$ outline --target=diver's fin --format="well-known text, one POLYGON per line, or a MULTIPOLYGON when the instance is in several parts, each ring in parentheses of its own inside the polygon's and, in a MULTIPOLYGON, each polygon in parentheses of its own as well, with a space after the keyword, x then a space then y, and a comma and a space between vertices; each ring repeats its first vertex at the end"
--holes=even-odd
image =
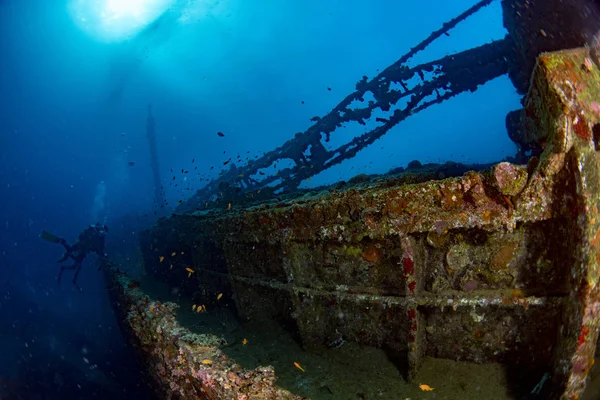
POLYGON ((52 243, 60 243, 60 238, 44 230, 41 234, 40 237, 45 240, 52 243))

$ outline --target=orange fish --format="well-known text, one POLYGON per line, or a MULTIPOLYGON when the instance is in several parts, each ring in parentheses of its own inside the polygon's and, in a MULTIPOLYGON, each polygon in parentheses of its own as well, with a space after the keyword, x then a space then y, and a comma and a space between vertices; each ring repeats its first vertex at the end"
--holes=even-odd
POLYGON ((188 267, 187 266, 186 271, 188 271, 188 278, 190 278, 192 274, 192 273, 196 272, 194 270, 188 267))
POLYGON ((160 256, 159 259, 160 262, 162 263, 164 260, 164 256, 160 256))
POLYGON ((176 254, 176 252, 172 252, 171 255, 173 258, 176 254))
POLYGON ((213 363, 213 361, 209 359, 203 359, 202 362, 202 364, 207 365, 209 365, 213 363))
POLYGON ((248 342, 246 338, 244 338, 242 342, 243 345, 247 345, 248 342))
POLYGON ((435 389, 426 384, 420 384, 419 387, 422 391, 432 391, 435 389))
POLYGON ((221 293, 220 292, 217 296, 217 300, 220 300, 222 298, 223 294, 221 293))
POLYGON ((299 363, 295 362, 294 363, 293 362, 294 366, 303 372, 305 372, 305 370, 301 367, 299 363))

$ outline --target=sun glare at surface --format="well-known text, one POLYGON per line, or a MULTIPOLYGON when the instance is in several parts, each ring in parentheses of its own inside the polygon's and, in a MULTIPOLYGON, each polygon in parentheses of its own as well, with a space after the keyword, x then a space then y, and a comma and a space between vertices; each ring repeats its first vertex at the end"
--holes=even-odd
POLYGON ((146 0, 131 0, 127 1, 117 0, 107 0, 106 8, 117 17, 124 15, 139 16, 145 8, 146 0))
POLYGON ((125 40, 135 35, 155 20, 173 4, 174 0, 71 0, 69 4, 69 12, 76 24, 83 30, 97 39, 106 42, 115 42, 125 40))

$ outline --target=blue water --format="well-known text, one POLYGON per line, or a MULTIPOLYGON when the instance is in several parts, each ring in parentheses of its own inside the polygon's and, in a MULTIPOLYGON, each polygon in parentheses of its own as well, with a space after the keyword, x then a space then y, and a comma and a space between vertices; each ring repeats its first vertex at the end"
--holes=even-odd
MULTIPOLYGON (((110 226, 107 253, 130 262, 135 273, 136 230, 153 222, 153 187, 145 128, 148 104, 152 104, 156 123, 158 154, 167 206, 161 213, 167 213, 223 170, 223 162, 239 154, 253 158, 277 147, 311 125, 310 117, 326 114, 348 94, 363 75, 373 77, 446 22, 477 2, 473 0, 314 0, 292 1, 270 0, 136 0, 2 0, 0 8, 0 399, 115 399, 148 398, 148 391, 134 354, 121 335, 106 292, 103 276, 94 267, 94 255, 87 258, 79 278, 80 292, 67 279, 58 286, 55 280, 62 248, 39 239, 43 229, 74 242, 81 231, 98 220, 110 226), (172 171, 193 170, 185 178, 178 174, 175 187, 172 171)), ((359 155, 304 182, 302 187, 330 184, 360 174, 384 173, 410 161, 484 163, 497 161, 514 154, 516 147, 507 137, 504 121, 507 111, 519 108, 519 96, 505 75, 478 88, 409 118, 359 155)), ((495 1, 408 61, 413 66, 505 37, 499 0, 495 1)), ((349 126, 328 144, 335 147, 366 131, 364 126, 349 126)))

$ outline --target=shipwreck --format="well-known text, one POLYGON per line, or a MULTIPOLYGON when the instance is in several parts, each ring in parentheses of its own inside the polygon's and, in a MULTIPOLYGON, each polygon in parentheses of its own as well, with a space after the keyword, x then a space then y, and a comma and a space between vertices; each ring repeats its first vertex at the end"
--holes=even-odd
POLYGON ((373 79, 362 78, 351 93, 335 109, 277 149, 207 185, 174 212, 140 234, 146 278, 136 281, 115 266, 106 270, 111 297, 126 335, 137 349, 160 397, 178 399, 422 398, 432 388, 447 398, 518 398, 578 399, 598 395, 598 388, 588 387, 597 349, 600 312, 600 50, 589 44, 580 27, 590 26, 593 13, 576 7, 576 2, 503 0, 504 22, 509 34, 502 40, 411 68, 404 66, 410 57, 491 1, 483 1, 451 21, 373 79), (513 159, 492 165, 411 165, 384 176, 363 176, 329 187, 299 191, 298 183, 352 156, 412 114, 508 73, 518 91, 524 93, 523 108, 507 115, 508 132, 520 151, 513 159), (409 100, 371 131, 332 151, 322 144, 346 121, 364 122, 374 109, 393 110, 401 98, 409 100), (293 159, 294 167, 260 180, 250 178, 279 159, 293 159), (361 108, 349 108, 368 94, 374 97, 361 108), (421 75, 422 81, 410 88, 408 80, 421 75), (449 373, 458 364, 461 375, 449 373), (445 373, 444 381, 434 378, 445 373))

